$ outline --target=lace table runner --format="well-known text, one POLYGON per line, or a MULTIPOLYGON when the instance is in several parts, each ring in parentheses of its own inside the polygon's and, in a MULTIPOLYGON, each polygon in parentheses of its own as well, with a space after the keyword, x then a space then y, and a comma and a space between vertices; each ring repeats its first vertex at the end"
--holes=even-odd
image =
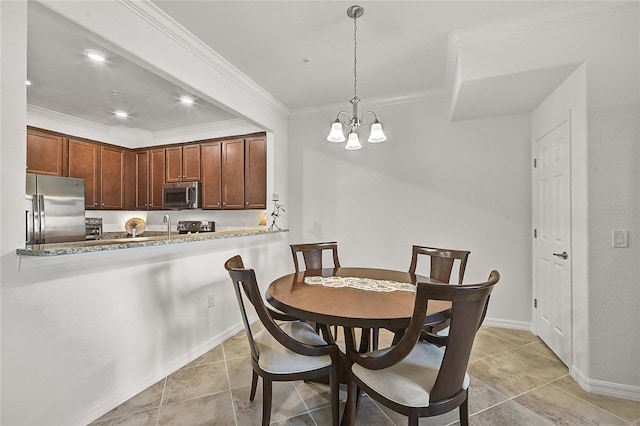
POLYGON ((349 277, 338 277, 334 276, 328 277, 311 276, 309 277, 305 277, 304 282, 311 285, 321 285, 329 287, 346 287, 369 291, 386 292, 401 291, 416 292, 416 286, 410 283, 403 283, 386 280, 379 280, 367 278, 349 277))

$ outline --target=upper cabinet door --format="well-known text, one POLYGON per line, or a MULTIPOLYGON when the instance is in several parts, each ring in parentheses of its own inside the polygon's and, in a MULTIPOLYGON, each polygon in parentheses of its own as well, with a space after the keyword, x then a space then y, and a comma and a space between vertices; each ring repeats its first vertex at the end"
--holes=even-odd
POLYGON ((145 210, 149 208, 149 160, 150 154, 148 150, 143 151, 139 151, 135 153, 136 163, 136 187, 135 208, 139 210, 141 209, 145 210))
POLYGON ((99 176, 99 164, 100 146, 92 143, 71 139, 69 139, 68 156, 69 154, 68 167, 68 177, 81 178, 85 180, 85 205, 87 209, 99 209, 99 189, 100 185, 99 176))
POLYGON ((221 158, 221 142, 210 142, 201 145, 202 165, 202 209, 222 209, 221 158))
POLYGON ((159 148, 161 149, 154 149, 150 150, 149 179, 149 209, 162 209, 162 186, 165 181, 165 149, 159 148))
POLYGON ((182 164, 182 147, 176 147, 165 148, 165 176, 166 182, 181 182, 183 173, 182 164))
POLYGON ((266 141, 264 137, 258 137, 254 138, 249 138, 245 140, 245 209, 266 209, 266 169, 267 165, 266 156, 266 141))
POLYGON ((182 146, 182 167, 183 171, 182 178, 183 181, 201 181, 201 153, 199 144, 193 144, 193 145, 182 146))
POLYGON ((222 209, 244 209, 244 139, 238 139, 236 140, 228 140, 222 142, 222 209))
POLYGON ((103 209, 124 209, 124 193, 125 189, 124 176, 124 159, 125 150, 103 146, 101 148, 101 172, 100 176, 101 186, 101 203, 100 207, 103 209))
POLYGON ((37 174, 57 176, 63 176, 63 148, 64 138, 61 136, 29 129, 27 132, 27 145, 26 149, 27 155, 27 172, 37 174))

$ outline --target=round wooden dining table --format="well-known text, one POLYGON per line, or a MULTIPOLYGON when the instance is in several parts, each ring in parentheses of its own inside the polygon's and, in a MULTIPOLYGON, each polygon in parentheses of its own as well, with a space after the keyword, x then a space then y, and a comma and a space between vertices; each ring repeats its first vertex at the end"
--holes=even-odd
MULTIPOLYGON (((415 284, 419 282, 440 283, 442 282, 427 277, 400 271, 372 268, 342 267, 303 271, 282 276, 271 283, 266 292, 266 299, 274 307, 292 316, 322 324, 364 329, 373 328, 402 329, 407 327, 414 308, 415 292, 398 290, 387 292, 365 290, 347 287, 334 287, 305 283, 305 277, 346 277, 365 278, 415 284)), ((429 301, 425 324, 434 323, 447 319, 450 313, 451 302, 434 300, 429 301)))

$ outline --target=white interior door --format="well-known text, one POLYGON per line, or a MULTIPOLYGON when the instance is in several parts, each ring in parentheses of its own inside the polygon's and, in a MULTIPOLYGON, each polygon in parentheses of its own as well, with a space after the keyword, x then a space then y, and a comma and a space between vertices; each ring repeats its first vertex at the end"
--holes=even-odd
POLYGON ((558 356, 567 365, 571 365, 572 343, 572 311, 571 244, 570 221, 571 210, 570 171, 570 126, 568 118, 534 142, 535 169, 533 174, 534 186, 534 220, 536 230, 534 259, 535 263, 536 307, 535 317, 537 334, 558 356))

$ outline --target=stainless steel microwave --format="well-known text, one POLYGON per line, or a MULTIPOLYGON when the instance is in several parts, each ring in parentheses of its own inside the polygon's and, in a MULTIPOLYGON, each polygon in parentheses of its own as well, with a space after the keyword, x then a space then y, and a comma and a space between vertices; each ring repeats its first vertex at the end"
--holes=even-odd
POLYGON ((168 209, 193 209, 200 208, 201 204, 201 182, 177 182, 175 183, 167 183, 163 185, 162 192, 162 207, 168 209))

